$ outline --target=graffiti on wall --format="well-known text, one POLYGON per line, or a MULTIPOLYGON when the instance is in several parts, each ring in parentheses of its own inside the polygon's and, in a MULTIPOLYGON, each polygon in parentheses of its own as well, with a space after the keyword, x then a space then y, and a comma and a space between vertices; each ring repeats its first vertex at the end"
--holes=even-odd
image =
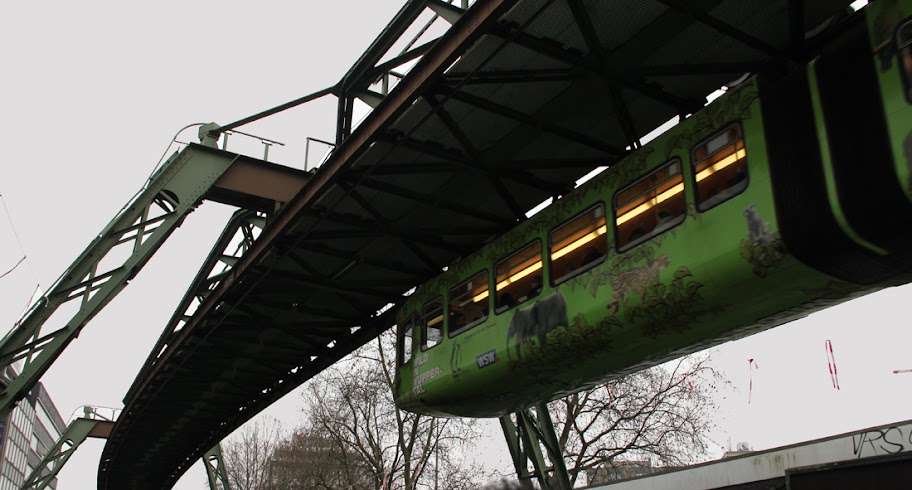
POLYGON ((912 450, 912 426, 893 426, 886 428, 872 429, 852 436, 853 453, 856 458, 871 456, 893 454, 912 450))

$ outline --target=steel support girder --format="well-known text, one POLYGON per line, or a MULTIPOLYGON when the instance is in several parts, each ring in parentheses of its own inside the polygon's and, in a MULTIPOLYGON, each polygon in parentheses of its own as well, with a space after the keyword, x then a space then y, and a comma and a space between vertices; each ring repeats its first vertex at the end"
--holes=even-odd
POLYGON ((535 37, 522 32, 513 32, 508 27, 497 26, 490 33, 510 42, 551 58, 557 61, 571 65, 587 71, 597 76, 604 77, 607 81, 642 94, 675 109, 680 113, 692 113, 702 107, 701 101, 689 100, 668 92, 661 88, 644 82, 636 78, 636 74, 629 73, 612 64, 601 65, 592 57, 584 57, 558 47, 551 41, 535 37))
POLYGON ((376 66, 381 59, 405 33, 427 6, 427 0, 409 0, 342 79, 339 83, 337 94, 339 98, 337 112, 336 145, 340 145, 351 134, 354 98, 356 94, 365 90, 381 75, 376 72, 376 66))
MULTIPOLYGON (((367 116, 356 132, 341 145, 312 177, 300 192, 272 220, 244 257, 223 279, 214 293, 205 299, 194 316, 181 331, 177 340, 190 336, 196 330, 210 328, 205 320, 222 302, 221 293, 234 292, 248 272, 256 272, 257 267, 267 267, 277 259, 268 251, 301 223, 304 234, 308 231, 298 215, 302 210, 313 206, 316 201, 325 194, 343 170, 349 168, 374 142, 378 134, 382 134, 433 82, 449 66, 494 23, 515 4, 517 0, 478 0, 457 24, 425 54, 410 72, 409 78, 398 85, 377 109, 367 116)), ((306 368, 284 378, 282 384, 248 402, 244 411, 239 411, 212 429, 213 433, 210 444, 225 436, 256 412, 282 396, 321 369, 329 365, 371 339, 394 323, 391 312, 387 311, 364 322, 358 331, 340 338, 333 349, 312 359, 306 368)), ((157 365, 143 378, 137 380, 137 389, 126 403, 128 420, 120 420, 120 427, 115 434, 127 434, 141 415, 150 398, 138 399, 142 392, 157 393, 162 387, 155 376, 165 373, 168 362, 157 365)), ((121 463, 116 454, 127 444, 135 441, 123 439, 113 445, 109 443, 104 452, 112 459, 101 463, 99 482, 109 482, 127 478, 121 473, 113 474, 113 468, 121 463)), ((175 355, 164 354, 164 361, 170 361, 175 355)), ((496 217, 495 222, 504 222, 504 217, 496 217)), ((201 455, 194 453, 194 459, 201 455)), ((182 464, 179 470, 187 468, 182 464)))
MULTIPOLYGON (((185 324, 197 302, 201 302, 217 287, 221 280, 243 256, 266 224, 266 218, 259 213, 247 210, 238 210, 233 214, 184 296, 137 376, 139 380, 151 367, 162 352, 171 342, 175 334, 185 324)), ((130 389, 125 398, 130 398, 133 393, 130 389)))
MULTIPOLYGON (((62 435, 48 451, 32 472, 27 477, 21 488, 23 490, 42 490, 48 487, 68 460, 83 442, 89 437, 106 439, 114 425, 114 421, 84 418, 80 417, 70 422, 62 435)), ((218 444, 204 454, 203 458, 210 484, 210 490, 227 490, 231 489, 223 462, 220 445, 218 444)))
MULTIPOLYGON (((781 61, 790 59, 789 54, 771 45, 756 37, 750 35, 745 32, 719 20, 711 15, 706 11, 687 2, 679 0, 659 0, 657 1, 671 9, 676 10, 709 27, 720 33, 756 50, 763 52, 772 58, 777 59, 781 61)), ((790 13, 794 13, 794 9, 790 9, 790 13)), ((793 61, 801 61, 796 59, 793 61)))
POLYGON ((542 82, 567 82, 585 78, 585 74, 577 70, 561 68, 557 69, 530 69, 486 71, 471 73, 449 72, 440 78, 439 85, 454 86, 489 84, 529 83, 542 82))
POLYGON ((440 92, 448 97, 478 109, 483 110, 528 126, 538 128, 543 131, 563 138, 571 142, 603 152, 612 157, 616 157, 623 154, 624 150, 605 143, 601 141, 562 127, 558 124, 539 119, 534 116, 465 92, 450 89, 440 86, 440 92))
POLYGON ((461 128, 457 122, 435 96, 425 94, 424 98, 437 116, 448 130, 458 141, 475 165, 470 165, 469 168, 484 175, 504 203, 511 211, 517 221, 525 220, 525 212, 497 174, 484 166, 476 165, 482 161, 479 151, 461 128))
POLYGON ((465 10, 450 3, 445 2, 441 0, 427 0, 427 6, 432 10, 441 18, 451 24, 456 23, 462 16, 465 12, 465 10))
POLYGON ((497 215, 490 212, 454 202, 444 201, 438 196, 425 194, 400 186, 387 182, 373 179, 363 178, 357 182, 357 185, 396 196, 401 198, 410 200, 470 217, 483 221, 508 226, 514 223, 512 219, 497 215))
POLYGON ((115 422, 109 421, 84 418, 76 418, 69 424, 60 438, 49 450, 22 485, 22 490, 41 490, 48 487, 65 464, 82 442, 89 437, 106 438, 115 422))
POLYGON ((527 479, 537 477, 542 488, 548 490, 571 490, 570 481, 559 442, 545 403, 539 403, 533 408, 522 409, 514 414, 516 418, 515 424, 510 414, 499 418, 519 479, 527 479), (534 471, 528 471, 528 462, 532 463, 534 471))
POLYGON ((206 469, 210 490, 231 490, 226 468, 224 464, 220 443, 216 445, 204 454, 203 459, 204 465, 206 469))
POLYGON ((527 173, 515 169, 511 172, 499 171, 492 167, 487 166, 463 152, 456 154, 445 150, 441 147, 396 133, 389 133, 378 139, 394 146, 398 146, 437 158, 452 162, 473 171, 491 173, 499 178, 508 180, 552 194, 563 194, 566 190, 562 186, 551 183, 527 173))
POLYGON ((16 402, 26 396, 42 375, 91 318, 120 292, 159 248, 166 239, 198 204, 206 192, 238 157, 232 154, 213 154, 188 148, 175 154, 152 176, 143 190, 113 219, 57 281, 0 342, 0 366, 8 366, 19 360, 24 360, 24 368, 16 378, 2 380, 3 391, 0 395, 0 418, 8 414, 16 402), (80 301, 78 311, 57 330, 42 335, 41 328, 60 306, 71 301, 80 301), (106 264, 105 270, 99 270, 99 265, 107 258, 116 265, 106 264), (129 256, 122 260, 123 247, 130 248, 129 256))

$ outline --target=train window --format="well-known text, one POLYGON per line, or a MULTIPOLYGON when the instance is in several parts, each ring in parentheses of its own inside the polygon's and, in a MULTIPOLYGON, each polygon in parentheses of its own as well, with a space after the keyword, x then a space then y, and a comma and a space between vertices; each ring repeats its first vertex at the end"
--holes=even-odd
POLYGON ((421 349, 426 350, 435 346, 441 342, 443 334, 443 301, 442 297, 437 297, 426 304, 423 309, 421 335, 421 349))
POLYGON ((451 289, 449 295, 449 307, 448 311, 449 319, 448 333, 451 337, 485 321, 488 316, 489 292, 488 275, 487 271, 482 271, 467 281, 451 289))
POLYGON ((675 159, 663 165, 644 177, 617 192, 614 197, 617 247, 619 251, 624 251, 683 222, 686 214, 686 206, 680 160, 675 159))
POLYGON ((541 273, 542 265, 541 242, 536 240, 505 259, 496 264, 496 292, 497 296, 495 313, 501 313, 538 295, 542 290, 543 283, 541 273))
POLYGON ((405 365, 412 359, 412 347, 413 329, 414 321, 410 316, 401 328, 400 326, 400 334, 398 343, 399 353, 400 365, 405 365))
POLYGON ((899 60, 899 68, 907 101, 912 103, 912 19, 902 24, 897 31, 897 44, 899 60))
POLYGON ((604 205, 600 203, 579 215, 552 231, 549 238, 550 254, 550 275, 555 285, 567 280, 603 261, 607 253, 607 241, 604 236, 607 230, 604 205))
POLYGON ((748 179, 746 152, 743 136, 740 124, 735 124, 727 128, 694 149, 693 160, 694 173, 696 182, 696 202, 698 211, 705 211, 731 198, 740 193, 747 187, 748 179))

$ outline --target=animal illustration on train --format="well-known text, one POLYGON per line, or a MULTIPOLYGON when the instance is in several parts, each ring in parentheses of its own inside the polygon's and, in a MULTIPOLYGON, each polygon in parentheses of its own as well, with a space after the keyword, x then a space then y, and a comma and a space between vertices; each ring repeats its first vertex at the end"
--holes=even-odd
POLYGON ((912 153, 908 149, 912 130, 912 2, 877 1, 834 26, 818 56, 799 68, 749 76, 702 110, 682 120, 673 128, 422 286, 418 287, 398 310, 398 363, 395 398, 401 407, 415 412, 448 416, 495 417, 592 386, 608 379, 799 318, 818 310, 887 287, 912 281, 912 153))

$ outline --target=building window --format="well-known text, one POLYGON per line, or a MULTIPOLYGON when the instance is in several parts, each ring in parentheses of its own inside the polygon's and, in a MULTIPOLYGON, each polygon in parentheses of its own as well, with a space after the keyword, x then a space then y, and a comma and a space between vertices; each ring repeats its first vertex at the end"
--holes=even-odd
POLYGON ((746 151, 742 132, 740 124, 733 124, 694 149, 693 160, 694 173, 696 184, 696 202, 698 211, 705 211, 731 198, 740 193, 746 188, 748 181, 746 151))
POLYGON ((550 276, 554 284, 559 284, 602 262, 607 254, 607 240, 605 236, 607 231, 604 205, 600 203, 554 229, 549 236, 550 262, 550 276))
POLYGON ((501 313, 540 294, 543 282, 541 273, 542 263, 541 242, 536 240, 496 264, 496 286, 497 300, 495 313, 501 313))
POLYGON ((423 308, 421 338, 421 350, 427 350, 437 345, 441 342, 443 334, 443 301, 442 297, 437 297, 426 304, 423 308))
POLYGON ((61 434, 57 427, 51 419, 47 411, 41 402, 39 401, 36 406, 36 412, 38 420, 45 429, 50 437, 55 441, 59 439, 61 434))
POLYGON ((619 251, 627 250, 643 242, 668 230, 683 221, 686 215, 686 205, 683 179, 680 160, 675 159, 661 166, 637 181, 618 191, 614 198, 617 247, 619 251))
POLYGON ((485 321, 488 317, 489 291, 488 273, 486 269, 470 279, 452 288, 449 293, 449 308, 448 312, 449 318, 448 332, 451 337, 471 328, 485 321))

